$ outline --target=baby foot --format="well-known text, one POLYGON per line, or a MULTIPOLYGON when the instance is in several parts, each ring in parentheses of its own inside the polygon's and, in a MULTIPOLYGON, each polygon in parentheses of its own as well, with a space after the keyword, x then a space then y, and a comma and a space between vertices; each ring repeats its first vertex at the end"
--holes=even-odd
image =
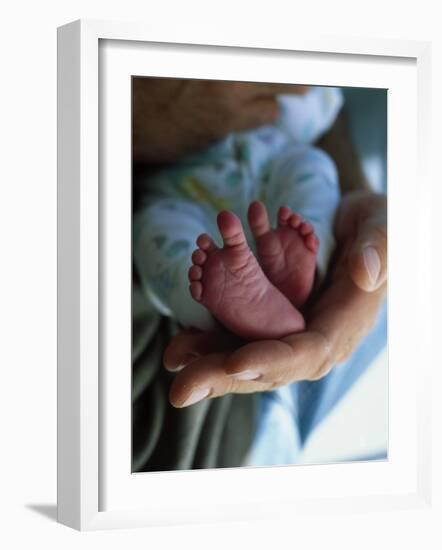
POLYGON ((227 328, 236 334, 248 340, 268 338, 279 338, 292 333, 302 331, 305 325, 303 317, 280 291, 268 280, 248 246, 240 220, 232 212, 224 211, 219 214, 217 222, 224 244, 223 248, 218 248, 211 238, 205 234, 200 235, 197 240, 198 249, 192 255, 193 266, 189 269, 190 291, 193 298, 202 304, 227 328))
POLYGON ((256 243, 258 260, 264 272, 272 284, 276 286, 291 302, 294 306, 299 307, 305 303, 312 290, 316 267, 316 256, 319 246, 319 242, 311 225, 302 220, 300 216, 287 207, 280 207, 278 214, 278 227, 274 230, 270 225, 266 208, 261 202, 255 201, 250 205, 248 215, 249 224, 256 243))

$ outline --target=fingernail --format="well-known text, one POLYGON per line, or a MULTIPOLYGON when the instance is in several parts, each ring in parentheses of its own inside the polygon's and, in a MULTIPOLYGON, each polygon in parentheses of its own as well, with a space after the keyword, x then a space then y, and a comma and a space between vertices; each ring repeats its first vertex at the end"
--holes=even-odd
POLYGON ((177 373, 184 369, 186 365, 178 365, 177 367, 173 368, 168 367, 167 370, 172 373, 177 373))
POLYGON ((229 374, 228 376, 237 380, 247 381, 251 380, 255 380, 261 377, 261 374, 251 370, 247 370, 237 373, 229 374))
POLYGON ((208 396, 210 394, 211 390, 210 388, 204 388, 193 391, 187 399, 181 406, 184 407, 192 405, 202 400, 208 396))
POLYGON ((188 352, 183 358, 182 361, 177 367, 167 369, 171 372, 178 372, 185 368, 186 367, 191 363, 196 360, 200 356, 197 354, 188 352))
POLYGON ((380 273, 381 265, 380 258, 375 248, 371 246, 366 246, 363 251, 363 258, 364 264, 368 273, 371 285, 374 287, 378 279, 380 273))

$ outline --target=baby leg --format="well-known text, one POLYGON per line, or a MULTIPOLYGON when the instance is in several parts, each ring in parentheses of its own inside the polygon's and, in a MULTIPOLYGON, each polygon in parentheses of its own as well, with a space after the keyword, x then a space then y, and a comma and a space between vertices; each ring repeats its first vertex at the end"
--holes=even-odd
MULTIPOLYGON (((307 278, 301 286, 305 288, 312 284, 316 268, 320 277, 325 274, 334 243, 332 227, 336 209, 340 198, 337 170, 331 158, 319 149, 306 145, 295 145, 288 148, 274 160, 270 176, 263 190, 271 222, 277 221, 277 233, 284 233, 287 226, 299 227, 302 236, 312 234, 316 235, 304 240, 304 250, 298 247, 296 262, 301 266, 296 270, 297 276, 307 278), (299 275, 300 269, 305 275, 299 275)), ((250 228, 257 227, 254 231, 259 255, 268 268, 264 270, 269 278, 277 283, 278 277, 285 280, 283 292, 287 294, 287 278, 283 275, 289 266, 293 270, 294 252, 288 247, 284 257, 287 261, 279 267, 267 261, 269 253, 268 240, 260 239, 259 225, 263 223, 263 212, 252 210, 249 216, 250 228)), ((292 239, 299 239, 297 235, 291 234, 292 239)))
POLYGON ((211 231, 212 227, 207 214, 199 205, 186 200, 167 198, 151 199, 149 205, 134 216, 133 251, 134 263, 142 282, 143 287, 148 297, 156 308, 165 315, 172 316, 184 327, 194 327, 206 330, 214 327, 214 321, 208 310, 191 298, 188 288, 189 284, 187 274, 189 268, 192 264, 191 257, 197 236, 201 233, 211 231))

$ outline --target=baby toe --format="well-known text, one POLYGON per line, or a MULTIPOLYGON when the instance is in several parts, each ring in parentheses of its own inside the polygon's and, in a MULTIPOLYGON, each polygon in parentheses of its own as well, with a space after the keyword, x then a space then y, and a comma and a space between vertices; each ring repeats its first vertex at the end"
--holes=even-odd
POLYGON ((202 250, 209 252, 215 249, 217 247, 216 246, 212 239, 209 235, 205 234, 202 234, 197 238, 196 243, 202 250))
POLYGON ((302 236, 306 236, 312 233, 313 233, 313 226, 307 222, 302 222, 300 226, 299 227, 299 231, 302 236))
POLYGON ((202 296, 203 286, 201 282, 193 281, 190 285, 189 287, 190 293, 193 299, 200 301, 202 296))
POLYGON ((319 247, 319 240, 317 236, 313 233, 309 233, 305 238, 304 242, 307 248, 313 252, 314 253, 316 253, 319 247))
POLYGON ((193 253, 191 258, 194 265, 201 265, 205 263, 207 259, 207 255, 203 250, 199 249, 198 249, 193 252, 193 253))
POLYGON ((295 213, 291 215, 288 221, 288 224, 294 229, 298 229, 300 226, 302 222, 300 215, 295 213))
POLYGON ((281 225, 287 225, 288 222, 292 215, 292 211, 289 207, 285 206, 283 206, 279 209, 278 214, 278 224, 281 225))
POLYGON ((199 281, 202 277, 203 270, 202 269, 199 265, 192 265, 188 271, 188 277, 190 282, 197 281, 199 281))
POLYGON ((239 247, 243 248, 247 247, 247 242, 240 219, 233 212, 227 211, 221 211, 217 217, 217 222, 220 233, 223 240, 224 247, 239 247))

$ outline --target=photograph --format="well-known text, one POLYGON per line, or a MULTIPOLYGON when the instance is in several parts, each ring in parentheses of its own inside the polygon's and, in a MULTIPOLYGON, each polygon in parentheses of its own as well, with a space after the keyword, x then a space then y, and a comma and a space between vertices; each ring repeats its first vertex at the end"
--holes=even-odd
POLYGON ((338 87, 322 85, 137 76, 131 76, 132 245, 132 473, 225 468, 278 466, 388 460, 387 267, 387 88, 338 87))

